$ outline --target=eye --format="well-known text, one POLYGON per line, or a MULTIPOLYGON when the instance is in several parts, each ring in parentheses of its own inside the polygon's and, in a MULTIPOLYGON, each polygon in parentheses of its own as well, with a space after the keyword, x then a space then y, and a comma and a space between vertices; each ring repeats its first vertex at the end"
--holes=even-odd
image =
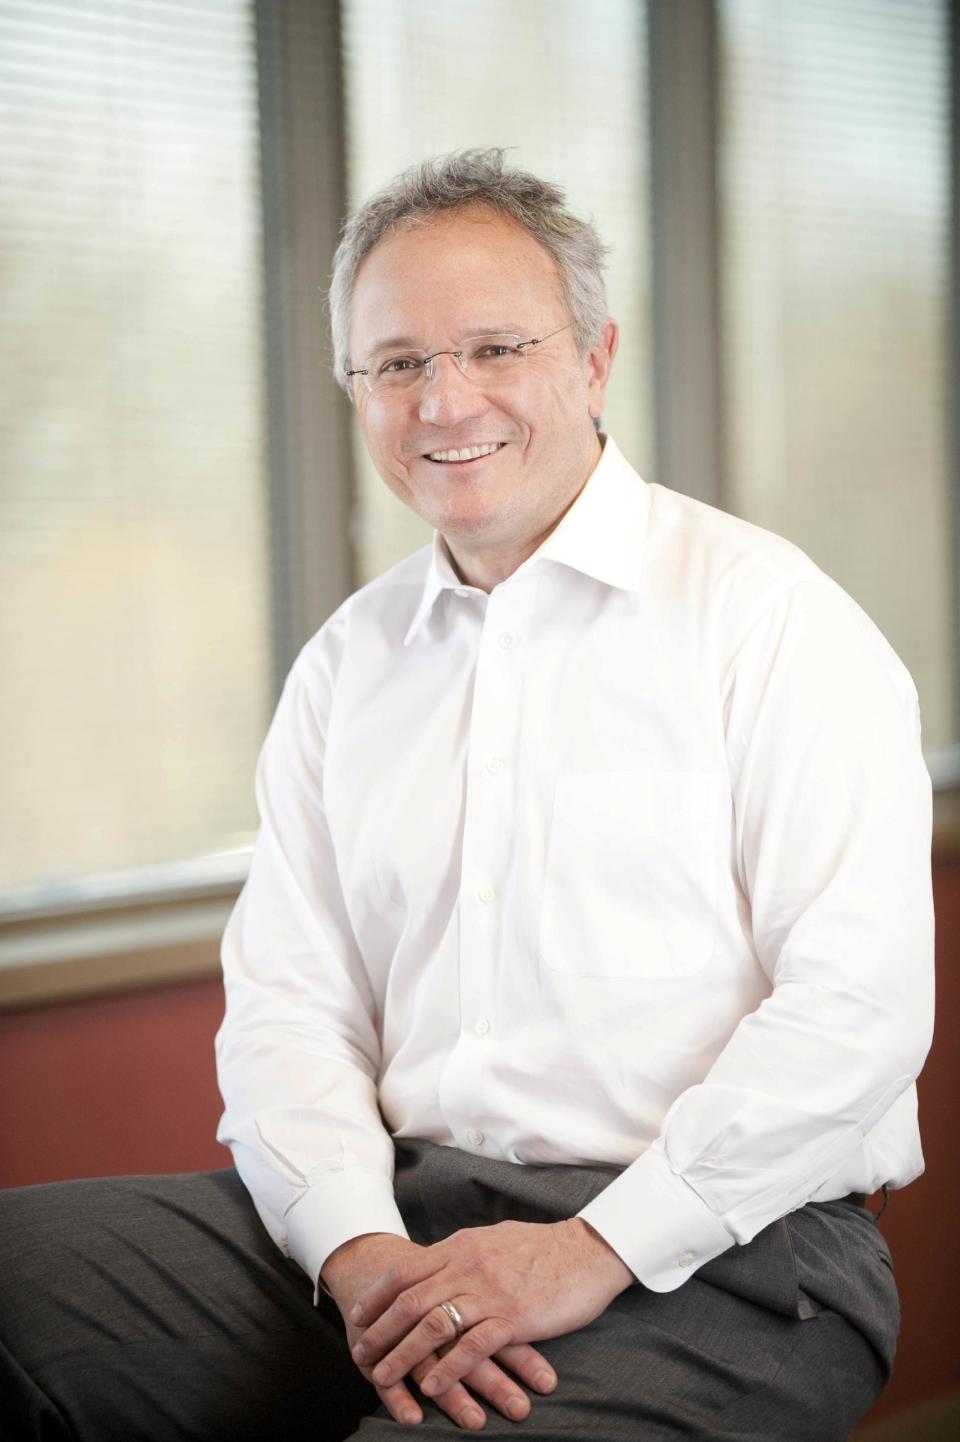
POLYGON ((504 341, 489 341, 478 347, 474 353, 474 359, 486 361, 487 360, 497 361, 515 357, 521 354, 515 344, 504 341))
POLYGON ((379 364, 376 374, 383 375, 394 375, 409 371, 414 371, 422 367, 423 362, 415 357, 411 356, 396 356, 387 359, 379 364))

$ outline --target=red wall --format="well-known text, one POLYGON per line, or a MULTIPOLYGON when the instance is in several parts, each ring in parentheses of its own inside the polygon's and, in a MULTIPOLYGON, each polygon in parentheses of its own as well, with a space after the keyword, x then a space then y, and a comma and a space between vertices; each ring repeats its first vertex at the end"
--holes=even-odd
MULTIPOLYGON (((219 982, 205 981, 0 1015, 0 1091, 4 1115, 0 1159, 0 1186, 88 1175, 201 1170, 230 1164, 229 1154, 212 1140, 220 1108, 211 1044, 223 1007, 219 982)), ((904 1325, 894 1378, 874 1415, 884 1415, 960 1384, 960 1295, 960 1233, 953 1216, 960 1193, 960 1156, 954 1131, 960 1084, 960 864, 935 870, 938 935, 939 1023, 934 1047, 919 1085, 927 1174, 903 1193, 893 1193, 882 1226, 893 1251, 903 1301, 904 1325)))
POLYGON ((934 879, 937 925, 937 1025, 933 1048, 918 1083, 921 1128, 927 1169, 923 1177, 900 1193, 893 1193, 881 1226, 892 1250, 901 1295, 903 1325, 893 1379, 875 1413, 879 1417, 914 1402, 960 1385, 960 1235, 954 1218, 960 1193, 960 1151, 957 1144, 958 1108, 960 1104, 960 866, 935 867, 934 879))
POLYGON ((4 1126, 0 1138, 0 1186, 100 1175, 194 1171, 232 1165, 229 1153, 213 1140, 221 1105, 216 1087, 212 1042, 224 1005, 219 979, 60 1004, 0 1015, 0 1092, 4 1126))

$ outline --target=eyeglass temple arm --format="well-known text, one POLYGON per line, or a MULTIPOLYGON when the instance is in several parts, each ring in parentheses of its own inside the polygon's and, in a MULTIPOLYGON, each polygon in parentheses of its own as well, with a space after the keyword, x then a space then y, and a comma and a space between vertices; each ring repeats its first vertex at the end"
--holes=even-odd
POLYGON ((573 322, 568 322, 563 326, 552 332, 542 337, 532 338, 530 340, 518 342, 517 348, 522 349, 531 346, 535 346, 567 329, 571 328, 573 322))

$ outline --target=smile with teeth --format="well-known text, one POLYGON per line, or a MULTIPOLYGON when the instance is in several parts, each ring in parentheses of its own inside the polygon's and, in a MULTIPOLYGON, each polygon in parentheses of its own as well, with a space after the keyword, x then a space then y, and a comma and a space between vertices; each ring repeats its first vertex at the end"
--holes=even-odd
POLYGON ((458 449, 451 449, 428 453, 428 459, 435 462, 460 462, 472 460, 492 454, 502 448, 505 442, 495 442, 458 449))

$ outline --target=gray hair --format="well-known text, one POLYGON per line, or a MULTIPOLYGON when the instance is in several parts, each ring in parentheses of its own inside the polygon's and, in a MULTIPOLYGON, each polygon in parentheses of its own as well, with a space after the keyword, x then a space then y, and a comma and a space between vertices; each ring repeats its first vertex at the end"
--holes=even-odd
POLYGON ((566 207, 563 190, 524 171, 505 169, 502 148, 465 150, 429 159, 401 173, 376 193, 346 222, 334 259, 329 299, 335 378, 349 392, 347 343, 351 302, 358 269, 375 246, 392 229, 426 224, 439 213, 477 205, 511 218, 553 256, 580 355, 584 355, 600 340, 608 312, 602 266, 607 250, 593 224, 574 216, 566 207))

